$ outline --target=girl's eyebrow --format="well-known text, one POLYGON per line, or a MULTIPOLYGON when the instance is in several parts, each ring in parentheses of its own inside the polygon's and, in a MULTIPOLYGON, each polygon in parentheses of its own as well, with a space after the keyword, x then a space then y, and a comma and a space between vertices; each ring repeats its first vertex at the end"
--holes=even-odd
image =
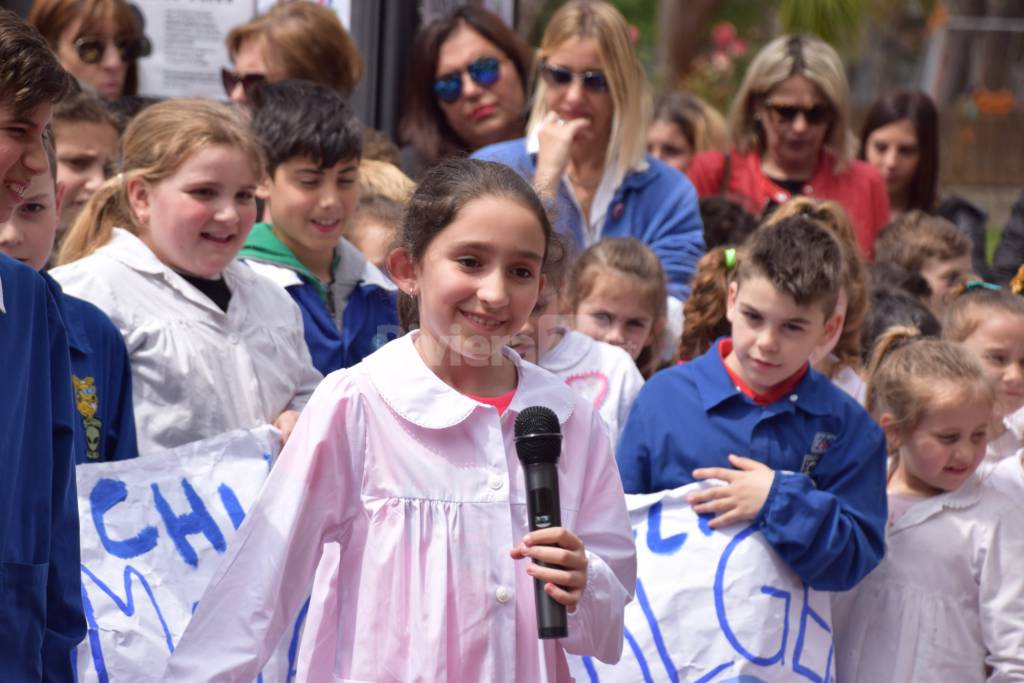
MULTIPOLYGON (((452 245, 452 249, 457 250, 466 249, 480 251, 488 254, 492 253, 496 250, 493 245, 487 242, 471 240, 469 241, 457 242, 452 245)), ((526 249, 517 249, 512 252, 518 258, 522 258, 539 261, 543 261, 543 255, 534 251, 526 249)))

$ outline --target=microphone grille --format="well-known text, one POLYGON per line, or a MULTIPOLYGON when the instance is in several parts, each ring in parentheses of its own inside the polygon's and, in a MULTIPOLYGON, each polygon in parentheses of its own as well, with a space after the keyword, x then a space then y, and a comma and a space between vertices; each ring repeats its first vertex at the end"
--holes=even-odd
POLYGON ((544 406, 530 406, 521 411, 517 416, 515 423, 515 434, 516 438, 537 434, 560 434, 560 426, 556 415, 551 409, 544 406))

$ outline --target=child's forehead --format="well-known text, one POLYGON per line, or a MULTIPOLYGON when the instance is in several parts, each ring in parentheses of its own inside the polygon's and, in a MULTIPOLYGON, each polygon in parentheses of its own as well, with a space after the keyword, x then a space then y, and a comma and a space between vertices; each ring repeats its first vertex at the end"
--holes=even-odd
POLYGON ((33 176, 25 193, 26 201, 36 197, 45 196, 52 199, 55 195, 55 182, 52 174, 47 172, 33 176))
POLYGON ((279 164, 277 169, 287 169, 293 171, 308 170, 312 170, 324 172, 329 172, 333 171, 338 172, 353 169, 357 170, 361 159, 357 156, 354 156, 339 160, 331 166, 325 166, 322 160, 315 158, 311 152, 290 157, 279 164))
POLYGON ((85 119, 77 119, 55 118, 52 123, 54 134, 55 144, 59 145, 68 142, 87 142, 102 146, 109 144, 115 147, 120 136, 118 130, 112 122, 106 121, 96 121, 85 119))
POLYGON ((735 282, 737 289, 736 299, 737 303, 754 309, 763 314, 786 319, 800 318, 823 323, 825 318, 821 300, 815 300, 801 304, 789 293, 780 288, 768 278, 763 275, 755 273, 735 282))
POLYGON ((4 103, 0 103, 0 121, 4 124, 23 124, 34 128, 41 129, 50 123, 53 107, 51 103, 42 103, 33 108, 19 111, 9 105, 4 103))

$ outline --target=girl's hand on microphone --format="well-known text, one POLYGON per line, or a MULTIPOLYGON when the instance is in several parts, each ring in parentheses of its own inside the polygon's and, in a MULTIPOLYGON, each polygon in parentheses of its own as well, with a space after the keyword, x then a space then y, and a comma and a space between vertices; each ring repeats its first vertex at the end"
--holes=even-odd
POLYGON ((587 559, 584 544, 575 534, 562 527, 553 527, 530 532, 511 552, 512 559, 522 559, 527 558, 553 565, 558 567, 544 567, 534 562, 529 564, 526 571, 531 576, 544 582, 544 591, 557 602, 566 606, 569 612, 574 611, 582 596, 587 580, 587 559))

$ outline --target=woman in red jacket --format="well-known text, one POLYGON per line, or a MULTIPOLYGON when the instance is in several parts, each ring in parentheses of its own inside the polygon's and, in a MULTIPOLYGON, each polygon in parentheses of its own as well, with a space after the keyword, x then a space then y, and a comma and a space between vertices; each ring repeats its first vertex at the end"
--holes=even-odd
POLYGON ((790 34, 773 40, 758 53, 749 67, 728 115, 734 147, 730 153, 706 152, 696 156, 687 171, 701 197, 722 194, 741 202, 755 215, 762 215, 795 195, 834 200, 846 210, 852 221, 859 246, 866 259, 872 258, 874 238, 890 218, 886 185, 874 167, 854 159, 855 142, 848 128, 848 84, 840 58, 831 46, 815 37, 790 34))

